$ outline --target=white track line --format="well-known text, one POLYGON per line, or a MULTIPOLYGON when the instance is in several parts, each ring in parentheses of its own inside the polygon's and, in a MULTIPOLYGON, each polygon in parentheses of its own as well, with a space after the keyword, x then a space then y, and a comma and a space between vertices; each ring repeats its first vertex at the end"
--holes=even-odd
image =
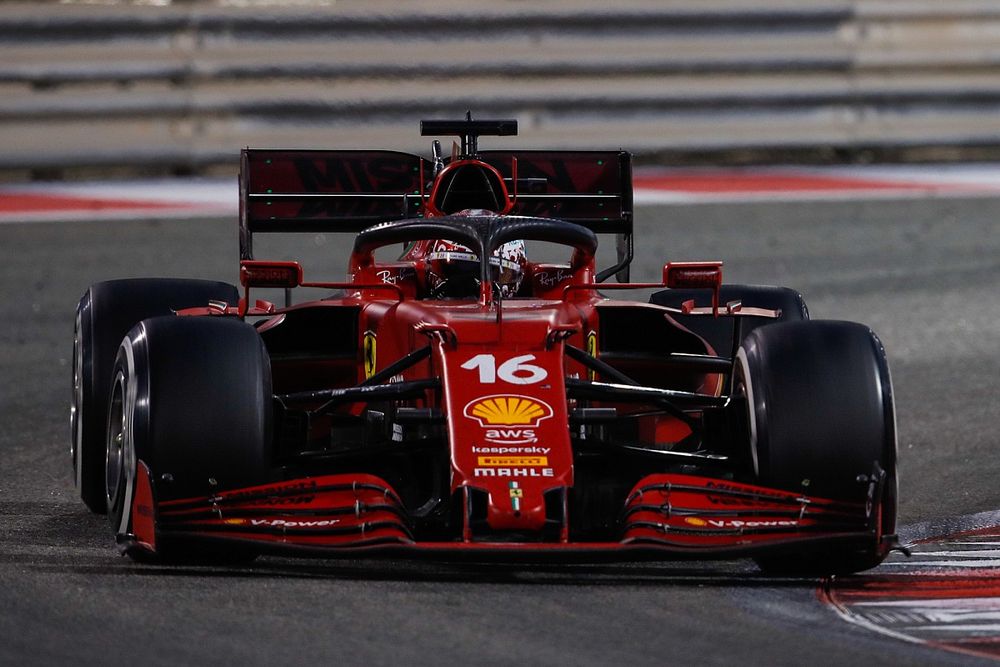
MULTIPOLYGON (((816 167, 783 166, 735 168, 637 168, 634 199, 637 204, 688 205, 722 203, 764 203, 826 201, 874 201, 904 199, 1000 198, 1000 163, 917 165, 883 165, 816 167), (764 185, 756 189, 744 183, 745 190, 726 185, 727 176, 737 179, 760 180, 764 185), (801 185, 784 189, 779 183, 791 179, 814 179, 818 182, 814 190, 801 185), (718 182, 719 190, 712 190, 711 185, 691 186, 699 177, 718 182), (662 179, 661 183, 648 188, 642 184, 650 179, 662 179), (670 176, 678 176, 676 186, 670 183, 670 176), (839 187, 834 181, 844 181, 839 187)), ((168 219, 236 216, 238 208, 238 187, 235 177, 155 179, 114 182, 67 182, 11 184, 0 185, 0 198, 24 195, 83 198, 92 204, 74 209, 61 208, 22 210, 0 210, 0 224, 27 222, 168 219), (115 208, 101 208, 101 201, 114 201, 115 208), (125 207, 130 200, 137 203, 135 209, 125 207)))

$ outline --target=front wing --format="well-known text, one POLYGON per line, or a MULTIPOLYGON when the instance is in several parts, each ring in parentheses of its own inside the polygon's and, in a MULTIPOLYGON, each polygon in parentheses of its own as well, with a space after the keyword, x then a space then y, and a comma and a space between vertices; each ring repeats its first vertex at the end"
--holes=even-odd
MULTIPOLYGON (((604 542, 415 541, 403 503, 387 483, 371 475, 326 475, 226 491, 212 496, 155 502, 148 468, 140 461, 132 510, 132 532, 123 545, 124 551, 156 553, 158 543, 180 538, 255 545, 261 552, 313 556, 407 555, 544 560, 618 561, 687 558, 730 558, 765 553, 806 551, 827 543, 855 543, 861 548, 891 549, 893 536, 882 536, 878 503, 845 503, 719 479, 673 474, 653 474, 640 481, 629 496, 621 518, 623 529, 619 540, 604 542)), ((868 498, 882 497, 875 481, 868 498)))

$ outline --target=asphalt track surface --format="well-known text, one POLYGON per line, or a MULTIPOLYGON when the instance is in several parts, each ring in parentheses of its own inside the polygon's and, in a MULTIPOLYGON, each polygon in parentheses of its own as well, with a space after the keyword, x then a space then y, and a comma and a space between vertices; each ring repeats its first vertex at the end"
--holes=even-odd
MULTIPOLYGON (((89 283, 118 276, 165 275, 236 280, 236 234, 232 220, 7 224, 0 227, 0 416, 0 664, 564 664, 757 664, 762 665, 979 664, 976 658, 903 643, 842 622, 817 600, 815 579, 764 579, 749 562, 537 567, 385 561, 309 561, 266 559, 242 568, 140 566, 118 556, 105 518, 90 515, 76 497, 70 473, 68 419, 71 341, 75 303, 89 283)), ((638 212, 636 280, 654 280, 664 259, 725 259, 727 281, 784 284, 802 291, 815 318, 852 319, 868 323, 881 335, 888 349, 897 396, 900 450, 902 524, 1000 508, 997 420, 1000 387, 1000 199, 971 199, 644 207, 638 212)), ((332 278, 340 273, 347 243, 342 237, 311 235, 294 239, 332 278)))

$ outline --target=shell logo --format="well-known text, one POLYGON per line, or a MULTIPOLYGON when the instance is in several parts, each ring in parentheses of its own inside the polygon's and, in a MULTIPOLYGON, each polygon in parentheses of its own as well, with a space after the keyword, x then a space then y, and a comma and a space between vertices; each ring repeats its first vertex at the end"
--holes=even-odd
POLYGON ((553 410, 547 403, 530 397, 515 395, 495 395, 477 399, 466 405, 464 412, 465 416, 477 419, 482 427, 493 426, 537 426, 539 422, 552 416, 553 410))
POLYGON ((694 517, 685 517, 684 521, 688 524, 694 526, 703 527, 707 525, 707 521, 700 518, 694 517))

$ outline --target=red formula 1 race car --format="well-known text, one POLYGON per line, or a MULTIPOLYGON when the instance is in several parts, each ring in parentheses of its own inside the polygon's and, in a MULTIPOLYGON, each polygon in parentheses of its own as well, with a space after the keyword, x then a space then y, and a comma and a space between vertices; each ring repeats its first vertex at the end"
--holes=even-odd
POLYGON ((515 134, 516 121, 424 121, 423 135, 462 137, 449 159, 435 140, 432 159, 390 151, 243 150, 241 172, 240 289, 224 283, 170 279, 119 280, 95 284, 85 293, 78 307, 74 348, 72 427, 75 480, 84 501, 94 512, 107 512, 122 550, 138 558, 276 553, 324 556, 407 554, 455 558, 614 560, 753 557, 767 572, 825 574, 857 571, 877 565, 894 545, 896 502, 894 405, 885 354, 877 337, 863 324, 810 320, 800 294, 785 288, 721 284, 721 262, 670 262, 658 283, 604 282, 613 275, 626 282, 632 253, 631 163, 628 152, 478 150, 479 136, 515 134), (307 282, 299 263, 254 259, 252 241, 257 233, 355 232, 346 282, 307 282), (320 287, 316 300, 279 305, 253 298, 259 288, 284 288, 286 295, 320 287), (536 263, 526 256, 525 242, 562 245, 566 263, 536 263), (594 264, 599 234, 617 235, 618 262, 599 272, 594 264), (608 298, 630 288, 660 288, 648 303, 608 298), (406 249, 398 261, 376 260, 376 250, 401 243, 406 249))

